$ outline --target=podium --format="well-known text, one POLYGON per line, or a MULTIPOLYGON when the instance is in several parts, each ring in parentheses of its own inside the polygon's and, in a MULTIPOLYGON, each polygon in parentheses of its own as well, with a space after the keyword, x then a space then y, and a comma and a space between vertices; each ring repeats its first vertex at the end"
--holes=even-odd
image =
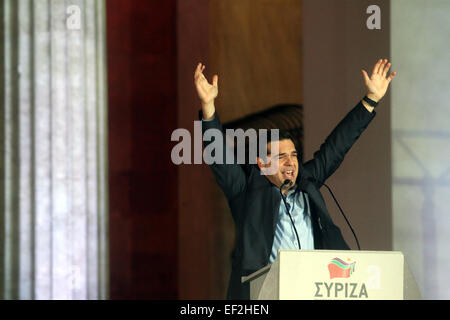
POLYGON ((241 278, 243 283, 250 282, 250 300, 313 300, 317 299, 386 300, 416 300, 421 299, 419 288, 401 252, 387 251, 315 250, 311 251, 295 250, 279 250, 277 259, 272 263, 249 275, 241 278))

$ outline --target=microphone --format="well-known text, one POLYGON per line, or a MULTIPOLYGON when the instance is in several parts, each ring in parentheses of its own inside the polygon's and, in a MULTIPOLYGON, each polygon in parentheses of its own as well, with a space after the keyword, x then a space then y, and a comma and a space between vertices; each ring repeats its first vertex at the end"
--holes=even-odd
POLYGON ((299 238, 298 233, 296 228, 289 210, 289 207, 286 201, 286 197, 282 194, 282 190, 284 186, 292 182, 290 181, 292 180, 286 179, 280 187, 279 191, 280 191, 281 198, 282 198, 286 208, 288 214, 293 227, 295 232, 296 237, 298 242, 299 250, 301 249, 300 241, 299 238))
POLYGON ((286 185, 292 182, 291 181, 290 179, 286 179, 285 181, 284 179, 282 186, 281 184, 280 190, 286 185))

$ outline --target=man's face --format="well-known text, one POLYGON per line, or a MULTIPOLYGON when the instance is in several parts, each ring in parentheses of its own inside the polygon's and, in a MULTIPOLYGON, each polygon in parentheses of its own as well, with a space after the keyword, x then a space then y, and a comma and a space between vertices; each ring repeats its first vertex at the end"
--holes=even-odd
POLYGON ((279 141, 273 142, 268 143, 267 148, 268 146, 267 154, 268 152, 268 164, 262 163, 260 158, 258 158, 258 166, 262 169, 271 165, 271 161, 278 161, 278 168, 275 174, 267 175, 266 176, 271 182, 279 188, 287 178, 292 182, 285 186, 284 191, 286 191, 292 187, 295 183, 296 179, 298 175, 298 166, 297 151, 292 140, 288 139, 279 141), (278 144, 278 153, 276 148, 276 144, 278 144))

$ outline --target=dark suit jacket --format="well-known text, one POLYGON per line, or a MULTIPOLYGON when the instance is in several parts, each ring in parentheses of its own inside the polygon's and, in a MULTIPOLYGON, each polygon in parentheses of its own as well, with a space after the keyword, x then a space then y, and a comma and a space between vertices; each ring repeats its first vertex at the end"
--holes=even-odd
MULTIPOLYGON (((281 198, 278 191, 265 176, 260 174, 259 168, 255 165, 223 164, 212 164, 210 166, 220 187, 226 196, 234 220, 236 233, 236 241, 232 256, 232 271, 227 294, 227 299, 249 299, 249 284, 241 284, 241 277, 256 271, 269 263, 281 198)), ((336 127, 314 155, 313 159, 303 164, 299 160, 299 174, 297 181, 299 189, 308 194, 309 198, 314 237, 315 249, 347 250, 349 248, 342 236, 340 229, 334 224, 331 218, 319 189, 328 177, 335 172, 343 160, 345 155, 363 131, 375 116, 375 112, 369 113, 360 101, 336 127)), ((214 119, 210 121, 202 121, 202 128, 203 134, 207 129, 214 128, 224 131, 216 113, 214 119)), ((228 149, 223 138, 224 150, 228 149)), ((204 141, 205 147, 212 142, 204 141)), ((202 120, 201 110, 199 115, 202 120)))

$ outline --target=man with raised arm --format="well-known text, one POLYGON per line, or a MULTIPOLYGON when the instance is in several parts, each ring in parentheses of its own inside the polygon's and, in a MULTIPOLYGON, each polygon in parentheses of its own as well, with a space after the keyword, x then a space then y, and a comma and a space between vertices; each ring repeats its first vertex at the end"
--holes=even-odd
MULTIPOLYGON (((267 142, 267 158, 257 157, 255 165, 230 163, 214 163, 210 166, 220 187, 226 196, 234 220, 236 232, 236 241, 232 256, 232 271, 226 299, 249 299, 249 284, 241 284, 241 277, 254 272, 275 260, 279 249, 294 249, 312 250, 317 249, 346 250, 350 249, 343 238, 340 230, 332 221, 319 189, 341 164, 345 155, 375 116, 374 108, 383 97, 396 73, 387 75, 391 65, 386 59, 379 59, 374 66, 370 78, 365 70, 361 70, 366 88, 366 94, 335 128, 310 160, 302 164, 292 139, 286 132, 280 129, 278 141, 267 142), (272 160, 276 162, 277 172, 265 175, 261 174, 267 167, 271 166, 272 160)), ((229 149, 225 142, 222 126, 215 109, 214 100, 218 94, 218 75, 213 76, 211 85, 202 73, 206 67, 199 62, 194 74, 194 83, 201 102, 200 116, 203 134, 209 129, 219 129, 222 133, 223 150, 229 149)), ((205 147, 212 142, 204 141, 205 147)))

